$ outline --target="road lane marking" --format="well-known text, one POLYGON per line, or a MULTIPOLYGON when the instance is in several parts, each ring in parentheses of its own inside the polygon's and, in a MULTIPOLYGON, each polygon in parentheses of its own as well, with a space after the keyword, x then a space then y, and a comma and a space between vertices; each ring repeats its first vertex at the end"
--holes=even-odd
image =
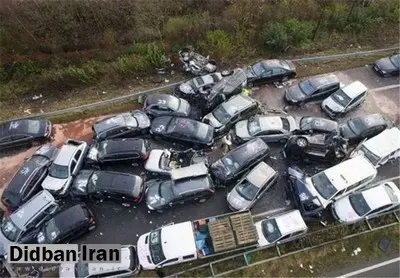
POLYGON ((400 87, 400 84, 393 84, 395 85, 390 85, 382 87, 375 88, 368 90, 371 92, 375 92, 380 91, 387 90, 395 88, 400 87))
POLYGON ((337 276, 336 278, 344 278, 352 276, 369 271, 374 269, 379 268, 386 265, 391 264, 395 262, 400 261, 400 257, 398 257, 384 262, 367 267, 361 269, 345 274, 341 276, 337 276))

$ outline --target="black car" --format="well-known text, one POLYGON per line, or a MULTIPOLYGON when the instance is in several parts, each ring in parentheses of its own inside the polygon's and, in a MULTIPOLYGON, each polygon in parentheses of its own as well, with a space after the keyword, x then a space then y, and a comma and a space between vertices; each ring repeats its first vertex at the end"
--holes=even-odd
POLYGON ((262 61, 250 66, 246 69, 247 79, 247 83, 250 85, 260 85, 273 82, 283 82, 293 78, 296 76, 296 69, 294 64, 290 61, 273 59, 274 60, 268 60, 262 61))
POLYGON ((187 100, 172 95, 164 94, 154 94, 147 97, 144 102, 143 109, 146 113, 148 115, 152 117, 165 116, 170 116, 189 117, 191 112, 191 107, 187 100))
POLYGON ((156 137, 156 138, 160 138, 174 141, 178 141, 183 143, 190 144, 194 147, 203 146, 212 146, 213 142, 214 130, 211 126, 201 122, 186 118, 166 116, 158 117, 153 120, 151 126, 150 133, 156 137))
POLYGON ((59 150, 50 144, 46 144, 39 148, 31 157, 24 161, 24 162, 20 168, 13 177, 6 187, 1 198, 2 203, 10 210, 14 210, 31 198, 34 195, 41 190, 41 183, 47 175, 49 166, 54 159, 58 151, 59 150))
POLYGON ((312 77, 308 79, 302 81, 297 84, 291 86, 286 89, 284 99, 290 104, 303 105, 305 102, 313 100, 322 100, 324 99, 334 92, 340 89, 340 82, 336 75, 332 74, 323 75, 312 77))
POLYGON ((40 120, 16 120, 7 122, 0 124, 0 150, 15 147, 30 145, 37 143, 41 143, 45 141, 50 138, 52 126, 49 120, 42 119, 40 120))
POLYGON ((341 137, 338 133, 333 132, 329 134, 312 134, 294 135, 290 137, 284 147, 284 156, 289 159, 310 162, 311 161, 336 163, 344 159, 348 152, 348 144, 347 140, 341 137))
POLYGON ((170 180, 161 180, 159 179, 147 181, 146 198, 146 202, 148 209, 161 212, 165 209, 173 206, 177 204, 181 204, 187 202, 197 202, 202 203, 215 194, 213 182, 204 163, 200 163, 198 164, 194 164, 190 166, 172 170, 170 180))
POLYGON ((310 133, 326 133, 339 132, 338 122, 329 119, 317 117, 309 116, 305 116, 300 119, 299 126, 299 130, 297 130, 293 133, 305 134, 310 133))
POLYGON ((223 186, 239 178, 242 174, 248 170, 253 166, 266 158, 270 152, 270 149, 266 143, 260 138, 256 138, 243 144, 236 148, 232 150, 222 158, 215 162, 211 166, 211 173, 215 181, 218 185, 223 186))
POLYGON ((375 62, 374 67, 375 71, 379 73, 381 75, 385 77, 394 76, 398 76, 400 72, 400 56, 399 54, 389 57, 381 58, 375 62))
POLYGON ((384 119, 382 115, 378 114, 370 114, 372 115, 367 115, 355 118, 350 119, 344 124, 340 126, 341 136, 349 140, 349 143, 356 144, 365 139, 370 138, 380 133, 384 130, 389 127, 389 122, 384 119))
POLYGON ((104 119, 96 122, 92 127, 94 140, 101 140, 113 138, 123 138, 132 137, 138 135, 145 134, 148 132, 150 125, 150 120, 147 115, 147 114, 139 110, 135 110, 130 112, 121 114, 104 119))
POLYGON ((108 200, 116 202, 128 207, 141 202, 144 196, 144 191, 145 191, 143 179, 141 177, 127 173, 108 171, 81 170, 73 182, 71 190, 71 194, 74 199, 85 199, 85 198, 97 200, 108 200))
POLYGON ((148 158, 151 147, 150 143, 148 140, 140 138, 116 138, 112 139, 108 139, 100 142, 96 142, 91 146, 88 154, 86 163, 89 165, 118 162, 144 161, 148 158))
POLYGON ((77 238, 92 230, 96 228, 94 217, 92 212, 87 208, 85 204, 78 204, 63 210, 59 212, 46 222, 40 230, 37 236, 37 240, 38 244, 57 244, 68 243, 72 240, 77 238))

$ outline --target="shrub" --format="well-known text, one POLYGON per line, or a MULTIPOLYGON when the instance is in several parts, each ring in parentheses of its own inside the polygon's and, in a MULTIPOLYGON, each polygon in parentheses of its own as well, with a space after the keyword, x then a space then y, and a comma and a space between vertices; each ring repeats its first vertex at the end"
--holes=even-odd
POLYGON ((161 68, 165 67, 168 61, 168 60, 163 50, 156 44, 154 43, 152 43, 147 46, 147 58, 151 64, 152 65, 156 68, 161 68))
POLYGON ((270 23, 265 25, 264 30, 262 34, 264 43, 268 48, 275 50, 282 51, 286 50, 290 46, 299 47, 303 46, 309 42, 312 36, 315 26, 314 22, 300 21, 294 19, 290 19, 283 23, 270 23))
POLYGON ((113 49, 117 47, 118 46, 117 42, 115 38, 115 34, 113 30, 111 29, 107 29, 104 33, 102 42, 103 46, 107 49, 113 49))
POLYGON ((207 33, 205 43, 204 41, 204 46, 206 47, 208 52, 212 55, 212 58, 217 59, 221 59, 225 57, 229 57, 232 55, 233 51, 233 47, 231 38, 225 31, 218 29, 217 30, 211 31, 207 33))
POLYGON ((125 55, 118 57, 116 62, 113 63, 113 66, 116 71, 123 77, 129 76, 130 75, 134 73, 147 72, 151 67, 151 65, 148 60, 146 56, 144 56, 136 54, 133 54, 129 55, 125 55))
POLYGON ((11 65, 9 67, 9 74, 12 78, 16 79, 40 73, 42 70, 38 64, 30 60, 26 61, 20 62, 15 62, 11 65))

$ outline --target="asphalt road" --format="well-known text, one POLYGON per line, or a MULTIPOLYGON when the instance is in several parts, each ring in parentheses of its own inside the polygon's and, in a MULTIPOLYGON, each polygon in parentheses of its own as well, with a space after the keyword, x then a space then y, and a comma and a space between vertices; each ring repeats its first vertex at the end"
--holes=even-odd
POLYGON ((378 277, 400 277, 400 259, 398 255, 379 260, 375 260, 370 262, 349 267, 337 271, 331 272, 333 273, 324 274, 324 277, 335 277, 339 278, 352 277, 369 277, 373 278, 378 277))
MULTIPOLYGON (((88 203, 95 215, 98 225, 96 230, 79 239, 77 243, 110 243, 135 244, 138 236, 158 227, 172 222, 176 223, 229 212, 226 202, 226 195, 230 188, 217 191, 216 195, 203 204, 187 204, 175 207, 161 214, 155 212, 151 213, 143 203, 131 208, 125 208, 117 204, 105 202, 99 203, 88 203)), ((354 116, 379 112, 399 124, 399 78, 382 78, 376 75, 370 67, 364 67, 336 73, 343 84, 347 84, 356 80, 363 82, 370 90, 367 100, 362 106, 339 120, 340 123, 354 116)), ((270 213, 292 208, 292 204, 286 202, 284 173, 289 163, 283 158, 281 145, 270 145, 272 152, 270 158, 265 161, 280 173, 278 181, 252 209, 253 214, 270 213)), ((284 88, 276 88, 273 84, 260 88, 254 88, 252 96, 269 108, 284 109, 286 104, 282 100, 284 88)), ((319 108, 319 103, 310 103, 300 108, 294 107, 286 107, 289 114, 295 116, 325 116, 319 108)), ((399 175, 399 162, 395 161, 380 168, 376 181, 399 175)), ((127 165, 111 168, 116 170, 139 174, 145 173, 142 167, 127 165)), ((307 173, 312 174, 327 168, 327 165, 300 165, 307 173)), ((152 141, 152 148, 169 148, 172 144, 152 141)), ((211 160, 215 160, 222 155, 220 148, 215 148, 211 160)))

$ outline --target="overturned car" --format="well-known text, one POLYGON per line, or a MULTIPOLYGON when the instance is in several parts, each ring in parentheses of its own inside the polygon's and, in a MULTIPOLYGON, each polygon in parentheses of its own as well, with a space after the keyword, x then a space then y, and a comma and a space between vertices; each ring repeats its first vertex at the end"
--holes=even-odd
POLYGON ((201 55, 193 51, 193 49, 189 47, 188 47, 179 51, 179 60, 182 62, 184 70, 198 76, 206 74, 215 72, 217 69, 215 61, 201 55))
POLYGON ((310 162, 311 161, 336 163, 344 159, 348 153, 348 142, 337 133, 334 132, 329 134, 302 134, 292 135, 288 140, 284 147, 284 153, 285 157, 294 160, 298 160, 310 162))
POLYGON ((178 151, 171 149, 155 149, 150 152, 149 157, 145 164, 145 169, 153 174, 170 174, 172 170, 178 168, 185 167, 202 162, 207 163, 207 158, 203 151, 197 151, 193 149, 188 149, 184 151, 178 151))

